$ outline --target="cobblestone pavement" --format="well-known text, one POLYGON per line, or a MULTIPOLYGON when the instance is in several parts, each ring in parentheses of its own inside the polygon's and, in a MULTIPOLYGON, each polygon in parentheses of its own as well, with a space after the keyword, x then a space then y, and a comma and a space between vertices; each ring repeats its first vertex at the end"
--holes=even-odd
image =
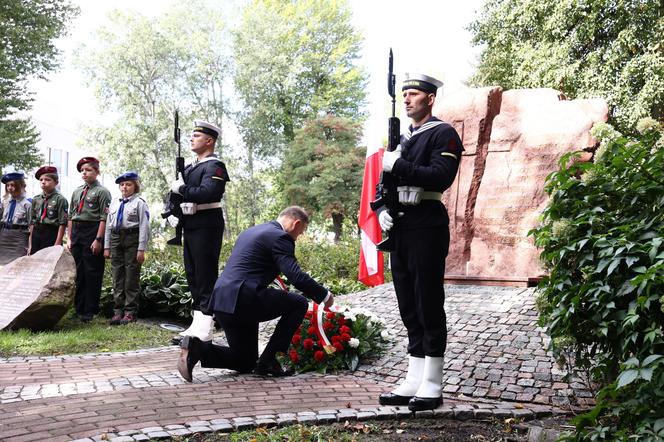
MULTIPOLYGON (((338 297, 339 302, 367 308, 383 319, 394 338, 394 346, 381 358, 361 366, 356 372, 333 375, 310 374, 278 379, 236 374, 232 371, 195 368, 193 385, 182 381, 175 370, 178 348, 172 347, 116 353, 0 359, 0 441, 22 441, 111 440, 122 442, 216 430, 234 430, 299 422, 327 422, 376 418, 404 418, 412 415, 404 407, 378 407, 376 396, 405 373, 405 332, 399 318, 392 285, 387 284, 361 293, 338 297)), ((442 416, 462 419, 490 417, 517 417, 527 419, 565 411, 570 404, 588 405, 591 395, 580 382, 566 383, 546 349, 546 337, 537 326, 532 290, 488 287, 446 286, 449 336, 445 368, 445 404, 433 413, 417 413, 418 416, 442 416)), ((263 339, 270 331, 271 323, 262 330, 263 339)))

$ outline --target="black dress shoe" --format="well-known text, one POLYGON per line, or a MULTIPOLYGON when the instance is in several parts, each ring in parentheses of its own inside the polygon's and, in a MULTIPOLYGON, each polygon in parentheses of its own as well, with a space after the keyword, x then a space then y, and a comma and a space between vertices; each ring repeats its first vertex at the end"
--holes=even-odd
POLYGON ((81 321, 82 322, 86 323, 91 322, 94 316, 95 315, 89 314, 81 314, 79 317, 81 321))
POLYGON ((200 341, 198 338, 190 336, 184 336, 181 342, 180 346, 182 349, 178 360, 177 369, 184 380, 188 382, 192 382, 192 372, 194 367, 200 359, 200 341))
POLYGON ((442 397, 430 398, 426 398, 414 396, 408 403, 409 410, 414 412, 419 411, 432 410, 439 407, 443 402, 442 397))
POLYGON ((284 369, 276 359, 270 361, 265 363, 259 360, 256 366, 253 371, 253 373, 258 375, 265 376, 281 377, 293 375, 295 371, 291 368, 284 369))
POLYGON ((398 406, 403 406, 408 405, 413 396, 401 396, 391 392, 387 393, 384 393, 379 396, 379 405, 398 406))

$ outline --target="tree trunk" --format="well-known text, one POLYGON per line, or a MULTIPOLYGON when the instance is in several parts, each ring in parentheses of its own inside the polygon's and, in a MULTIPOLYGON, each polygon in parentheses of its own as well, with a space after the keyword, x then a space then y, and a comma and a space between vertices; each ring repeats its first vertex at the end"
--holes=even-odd
POLYGON ((332 213, 333 229, 334 235, 334 242, 337 243, 341 240, 343 224, 343 214, 339 213, 332 213))

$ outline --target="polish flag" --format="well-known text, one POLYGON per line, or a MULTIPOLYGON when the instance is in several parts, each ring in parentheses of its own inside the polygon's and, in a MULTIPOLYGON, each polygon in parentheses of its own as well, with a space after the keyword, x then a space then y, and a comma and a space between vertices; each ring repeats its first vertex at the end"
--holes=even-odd
POLYGON ((368 286, 376 286, 384 283, 383 254, 376 249, 376 245, 382 240, 382 235, 376 214, 371 210, 370 202, 374 200, 376 186, 379 180, 382 169, 382 159, 384 150, 380 148, 367 148, 359 214, 359 222, 361 237, 361 244, 358 280, 368 286))

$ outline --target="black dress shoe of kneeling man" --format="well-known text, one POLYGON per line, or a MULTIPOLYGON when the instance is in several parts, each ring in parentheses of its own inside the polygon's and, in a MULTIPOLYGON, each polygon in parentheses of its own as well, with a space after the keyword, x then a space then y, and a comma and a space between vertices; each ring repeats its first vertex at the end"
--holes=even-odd
POLYGON ((201 342, 197 337, 189 336, 184 336, 181 341, 180 346, 182 350, 181 351, 177 366, 178 371, 184 380, 188 382, 192 382, 192 373, 194 366, 200 361, 200 348, 201 342))
POLYGON ((384 393, 379 396, 379 404, 387 406, 405 406, 409 404, 409 401, 415 396, 403 396, 390 392, 384 393))
POLYGON ((264 362, 259 359, 253 371, 256 375, 267 376, 280 377, 289 376, 294 374, 294 369, 290 368, 283 369, 281 365, 276 359, 272 359, 266 362, 264 362))

